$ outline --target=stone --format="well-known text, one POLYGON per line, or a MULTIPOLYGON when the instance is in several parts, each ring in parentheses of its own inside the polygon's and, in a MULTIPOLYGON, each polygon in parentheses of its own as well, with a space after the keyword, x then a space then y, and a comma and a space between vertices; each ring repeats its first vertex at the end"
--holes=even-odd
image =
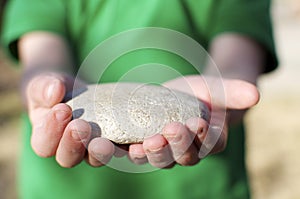
POLYGON ((96 132, 102 137, 104 137, 116 143, 120 144, 141 143, 145 138, 161 132, 164 126, 171 122, 178 122, 185 123, 186 120, 193 117, 200 117, 208 121, 210 116, 209 109, 205 104, 195 97, 179 91, 169 89, 165 87, 151 84, 129 83, 106 83, 104 84, 98 84, 88 85, 84 88, 72 91, 73 98, 66 103, 72 107, 74 119, 79 118, 90 122, 94 132, 96 132))

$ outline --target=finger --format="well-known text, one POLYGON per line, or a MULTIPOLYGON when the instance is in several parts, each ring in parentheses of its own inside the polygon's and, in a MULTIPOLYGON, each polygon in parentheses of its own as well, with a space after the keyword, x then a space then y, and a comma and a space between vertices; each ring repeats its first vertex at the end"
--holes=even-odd
POLYGON ((45 117, 41 118, 33 123, 32 130, 31 143, 32 147, 36 154, 42 157, 49 157, 55 155, 58 145, 63 134, 65 128, 71 119, 72 117, 72 110, 68 105, 64 104, 57 104, 49 111, 45 117))
POLYGON ((147 156, 147 158, 150 164, 156 167, 161 168, 166 168, 171 166, 174 162, 167 140, 161 135, 157 134, 153 136, 144 140, 143 144, 143 148, 147 156))
POLYGON ((196 117, 198 118, 191 118, 186 121, 185 125, 189 130, 192 134, 193 140, 194 138, 194 142, 199 150, 207 134, 208 128, 208 124, 204 119, 200 118, 196 117))
MULTIPOLYGON (((228 133, 228 129, 227 125, 224 125, 222 129, 216 126, 212 126, 212 127, 208 134, 207 138, 207 142, 210 142, 210 140, 216 140, 217 138, 217 141, 210 151, 209 154, 214 154, 222 152, 226 148, 227 144, 228 133)), ((204 140, 203 144, 204 146, 206 142, 204 140)))
POLYGON ((231 109, 246 109, 251 107, 257 104, 260 98, 260 96, 256 86, 252 84, 245 81, 239 80, 230 80, 226 79, 225 81, 224 79, 224 87, 226 95, 226 108, 231 109))
POLYGON ((163 82, 163 86, 168 87, 166 88, 177 90, 191 95, 196 97, 200 99, 208 105, 210 105, 210 100, 211 102, 210 96, 209 89, 208 89, 204 79, 203 76, 198 75, 196 76, 186 76, 174 79, 171 80, 164 83, 163 82))
POLYGON ((221 110, 215 110, 214 114, 210 121, 210 123, 206 137, 202 143, 203 149, 204 152, 205 148, 209 149, 209 154, 214 154, 220 152, 224 150, 227 144, 228 128, 228 121, 229 117, 228 116, 228 112, 224 112, 224 110, 219 109, 221 110))
POLYGON ((36 108, 41 107, 50 108, 56 104, 60 103, 63 100, 66 90, 65 86, 62 80, 57 77, 50 75, 40 75, 31 80, 26 90, 26 95, 29 108, 36 108))
MULTIPOLYGON (((214 154, 222 151, 225 149, 227 141, 227 132, 228 134, 226 123, 221 127, 217 126, 215 123, 211 124, 208 129, 208 125, 205 120, 204 120, 200 118, 192 118, 186 121, 186 125, 189 129, 194 135, 195 137, 194 141, 198 147, 199 148, 199 152, 198 157, 201 159, 210 154, 214 154)), ((218 125, 222 124, 224 123, 218 123, 218 125)))
POLYGON ((162 134, 167 140, 170 146, 174 160, 179 164, 182 165, 193 165, 199 162, 198 154, 198 150, 194 143, 193 144, 193 139, 190 132, 187 127, 186 127, 182 124, 178 122, 174 122, 165 126, 164 130, 163 128, 162 134))
POLYGON ((212 106, 219 107, 225 107, 231 109, 246 109, 251 107, 258 103, 260 97, 256 86, 252 84, 245 81, 234 79, 225 79, 214 77, 194 75, 190 75, 192 76, 187 76, 183 79, 179 78, 163 83, 166 87, 188 93, 195 96, 201 100, 206 102, 212 106))
POLYGON ((83 160, 85 153, 87 144, 91 136, 91 129, 90 125, 86 121, 78 119, 71 121, 67 126, 61 139, 57 149, 56 155, 56 159, 59 164, 63 167, 65 167, 69 168, 74 166, 78 164, 83 160))
POLYGON ((114 145, 112 142, 107 139, 99 137, 98 138, 94 138, 89 144, 88 149, 88 159, 87 161, 91 166, 96 167, 102 166, 108 163, 112 157, 114 153, 115 150, 114 145))
POLYGON ((133 163, 138 164, 144 164, 148 162, 146 154, 144 151, 143 146, 142 144, 132 144, 129 146, 129 150, 128 157, 133 163))

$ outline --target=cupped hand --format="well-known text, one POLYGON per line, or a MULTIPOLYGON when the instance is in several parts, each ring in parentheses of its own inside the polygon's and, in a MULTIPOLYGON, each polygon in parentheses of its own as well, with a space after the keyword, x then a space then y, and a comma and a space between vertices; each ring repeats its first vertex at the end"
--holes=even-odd
POLYGON ((142 144, 135 144, 130 146, 128 156, 134 163, 139 164, 147 162, 156 167, 163 168, 169 168, 176 164, 185 165, 193 165, 198 163, 200 159, 204 158, 205 156, 223 151, 226 148, 230 112, 234 110, 245 110, 255 105, 259 100, 259 92, 255 86, 245 81, 233 79, 221 79, 213 77, 207 77, 197 75, 193 76, 187 76, 179 78, 166 82, 163 86, 192 94, 202 101, 206 102, 213 112, 210 121, 206 121, 201 118, 192 118, 185 122, 185 124, 174 122, 169 124, 158 134, 145 140, 142 144))
POLYGON ((63 102, 66 92, 72 90, 74 81, 71 77, 65 75, 49 74, 46 74, 37 76, 31 80, 26 88, 27 103, 29 115, 32 125, 32 134, 31 141, 32 147, 36 154, 42 157, 48 157, 55 156, 58 163, 64 167, 72 167, 78 164, 85 159, 90 165, 95 167, 102 166, 109 162, 112 156, 121 156, 127 153, 129 159, 136 164, 142 164, 148 162, 154 166, 160 168, 167 168, 171 167, 175 164, 186 165, 193 165, 197 163, 206 155, 219 152, 225 148, 227 140, 228 114, 224 119, 224 111, 229 109, 232 110, 246 109, 251 107, 257 103, 259 99, 258 91, 255 86, 244 81, 227 79, 222 80, 222 90, 224 87, 225 101, 211 98, 211 91, 214 86, 219 86, 217 79, 211 77, 205 79, 201 76, 189 76, 175 79, 164 84, 168 88, 180 90, 194 95, 201 100, 206 102, 211 107, 215 107, 215 112, 214 119, 207 121, 201 118, 191 118, 183 124, 178 122, 174 122, 166 125, 162 131, 155 135, 147 139, 141 144, 132 144, 128 146, 117 146, 105 138, 98 137, 94 137, 91 125, 86 121, 78 119, 72 120, 72 111, 70 107, 63 102), (204 154, 201 150, 205 149, 204 154))
POLYGON ((106 139, 102 138, 96 138, 91 141, 92 133, 92 129, 89 123, 86 121, 78 119, 72 120, 72 111, 70 107, 63 102, 66 92, 69 91, 73 88, 74 79, 66 75, 61 75, 49 73, 38 75, 31 80, 25 90, 26 96, 26 101, 29 115, 32 125, 32 129, 31 144, 34 151, 39 157, 48 157, 55 156, 58 163, 64 167, 72 167, 80 163, 83 159, 87 159, 90 164, 94 166, 98 166, 102 165, 108 161, 114 152, 114 147, 112 143, 106 139), (88 154, 86 154, 86 149, 88 145, 88 154))

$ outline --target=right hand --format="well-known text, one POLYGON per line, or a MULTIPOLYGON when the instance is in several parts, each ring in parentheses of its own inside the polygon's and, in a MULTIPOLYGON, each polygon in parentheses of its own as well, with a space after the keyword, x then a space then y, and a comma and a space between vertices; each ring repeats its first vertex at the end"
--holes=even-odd
POLYGON ((65 96, 65 93, 73 89, 74 79, 66 75, 49 73, 45 74, 40 74, 32 78, 25 87, 25 91, 26 103, 32 127, 31 145, 35 153, 41 157, 48 157, 55 156, 58 163, 63 167, 72 167, 78 164, 83 160, 86 159, 91 166, 101 166, 109 161, 114 152, 114 145, 107 139, 98 137, 91 140, 92 134, 92 130, 90 124, 83 120, 78 119, 72 120, 72 110, 67 104, 62 103, 65 96), (88 144, 88 153, 86 153, 87 149, 88 144))

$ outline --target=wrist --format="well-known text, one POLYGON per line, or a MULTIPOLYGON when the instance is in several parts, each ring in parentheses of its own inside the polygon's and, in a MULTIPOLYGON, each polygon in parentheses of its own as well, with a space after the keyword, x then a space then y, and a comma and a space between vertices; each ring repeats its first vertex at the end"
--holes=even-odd
POLYGON ((212 63, 206 67, 205 74, 216 75, 216 66, 222 77, 225 78, 238 79, 247 81, 255 85, 259 76, 263 71, 264 66, 266 57, 266 53, 264 49, 255 41, 245 36, 229 33, 231 34, 223 34, 215 38, 211 43, 209 50, 214 63, 212 63))

